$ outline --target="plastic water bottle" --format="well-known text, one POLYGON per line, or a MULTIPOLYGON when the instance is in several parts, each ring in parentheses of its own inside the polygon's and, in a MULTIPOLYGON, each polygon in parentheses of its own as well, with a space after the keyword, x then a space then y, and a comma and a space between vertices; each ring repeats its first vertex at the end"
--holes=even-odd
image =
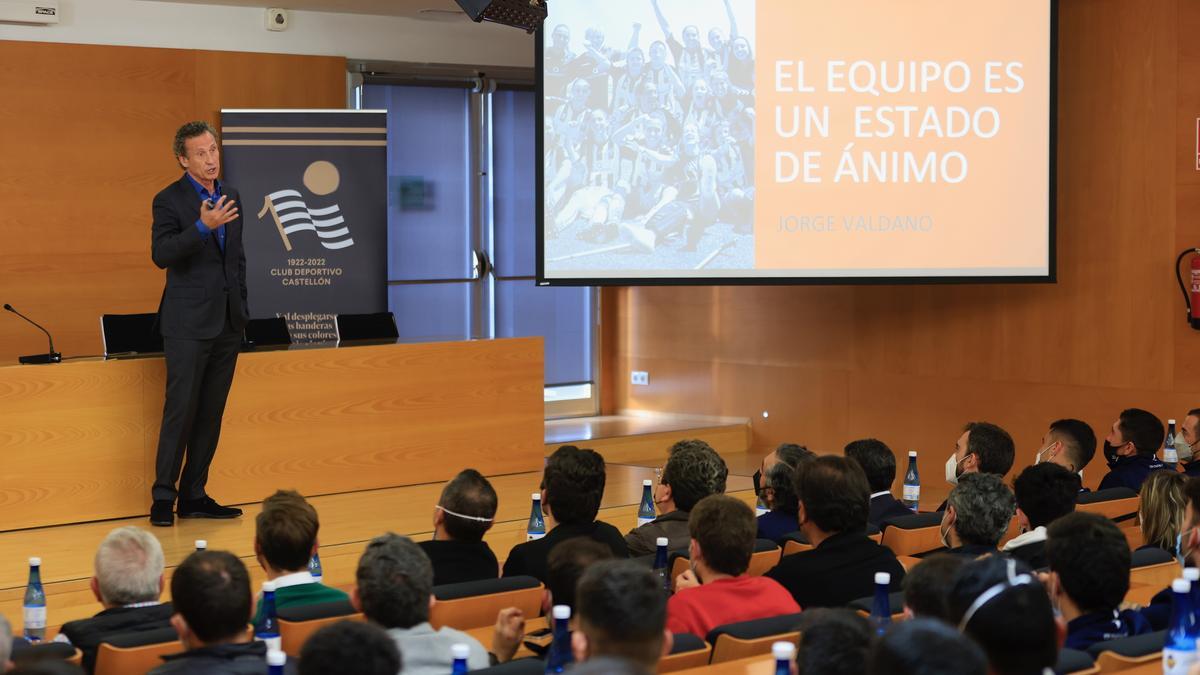
POLYGON ((532 494, 532 506, 527 528, 527 541, 539 539, 545 536, 546 532, 544 519, 541 506, 541 496, 538 491, 532 494))
POLYGON ((1196 644, 1197 632, 1197 625, 1194 619, 1191 597, 1191 582, 1184 578, 1178 578, 1172 584, 1173 602, 1162 654, 1164 675, 1185 675, 1197 658, 1196 644))
POLYGON ((286 654, 282 651, 276 649, 272 649, 267 652, 268 675, 284 675, 287 658, 286 654))
POLYGON ((653 482, 649 479, 644 479, 643 484, 642 495, 637 517, 637 522, 638 528, 653 521, 656 517, 656 510, 653 497, 653 482))
POLYGON ((573 656, 571 644, 571 635, 568 625, 571 614, 571 607, 564 605, 556 605, 552 607, 553 627, 553 638, 547 657, 545 673, 563 673, 565 668, 573 662, 573 656))
POLYGON ((790 675, 792 658, 795 650, 795 646, 792 642, 780 641, 772 644, 772 654, 775 660, 775 675, 790 675))
POLYGON ((1165 438, 1163 450, 1163 461, 1167 469, 1175 470, 1178 462, 1178 455, 1175 444, 1176 420, 1170 419, 1168 422, 1168 430, 1165 438))
POLYGON ((255 638, 266 643, 268 650, 281 650, 281 643, 275 601, 275 583, 270 581, 265 581, 262 587, 263 591, 262 604, 263 611, 261 625, 256 627, 255 638))
POLYGON ((319 555, 319 553, 314 553, 310 558, 308 565, 308 569, 315 582, 321 583, 323 578, 323 571, 319 555))
POLYGON ((29 560, 29 574, 23 602, 23 613, 24 637, 31 642, 39 642, 44 639, 47 621, 47 613, 46 600, 40 574, 41 558, 32 556, 29 560))
POLYGON ((882 635, 891 623, 891 613, 889 593, 890 581, 890 574, 886 572, 877 572, 874 577, 875 589, 870 620, 874 626, 877 634, 882 635))
POLYGON ((671 584, 670 571, 668 568, 668 538, 659 536, 656 540, 656 551, 653 566, 653 571, 658 578, 665 592, 669 594, 671 591, 671 584))
POLYGON ((911 449, 908 453, 908 467, 904 475, 903 490, 903 504, 914 512, 918 511, 920 496, 920 479, 917 464, 917 452, 911 449))
POLYGON ((461 675, 468 672, 468 659, 470 652, 469 645, 461 643, 456 643, 451 646, 451 653, 453 661, 451 675, 461 675))
POLYGON ((195 551, 203 551, 207 549, 207 541, 202 539, 198 539, 194 541, 195 551))

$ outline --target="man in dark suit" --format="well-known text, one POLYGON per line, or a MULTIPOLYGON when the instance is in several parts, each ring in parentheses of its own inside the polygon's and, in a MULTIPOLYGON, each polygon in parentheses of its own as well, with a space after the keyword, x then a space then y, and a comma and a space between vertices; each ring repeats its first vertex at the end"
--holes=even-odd
POLYGON ((913 511, 894 497, 890 491, 896 475, 896 462, 894 454, 887 445, 877 439, 864 439, 853 441, 845 446, 844 451, 845 456, 857 462, 861 467, 866 475, 871 493, 868 520, 870 524, 882 529, 884 520, 901 516, 912 515, 913 511))
POLYGON ((890 591, 900 590, 905 571, 890 549, 877 544, 866 535, 869 489, 865 475, 857 463, 844 457, 823 456, 799 465, 795 482, 799 499, 799 520, 802 532, 816 548, 785 557, 764 575, 784 585, 804 611, 814 607, 836 607, 873 594, 875 574, 882 571, 890 574, 890 591))
POLYGON ((159 268, 166 270, 166 282, 158 313, 158 327, 164 339, 167 372, 166 395, 158 445, 151 522, 160 526, 172 526, 177 497, 179 517, 233 518, 242 515, 240 510, 219 505, 205 491, 209 467, 218 443, 223 412, 234 372, 242 331, 248 319, 245 257, 242 245, 242 222, 237 191, 219 181, 220 159, 215 130, 207 122, 186 123, 175 135, 174 151, 185 175, 158 193, 153 200, 152 259, 159 268))

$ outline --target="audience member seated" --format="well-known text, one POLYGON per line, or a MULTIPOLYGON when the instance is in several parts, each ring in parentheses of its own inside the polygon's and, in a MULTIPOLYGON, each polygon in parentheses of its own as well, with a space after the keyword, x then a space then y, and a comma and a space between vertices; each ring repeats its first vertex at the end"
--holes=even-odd
MULTIPOLYGON (((252 640, 248 624, 253 609, 248 570, 239 558, 226 551, 203 550, 192 553, 174 570, 171 581, 171 595, 176 613, 169 619, 186 651, 163 657, 166 662, 150 671, 150 675, 241 675, 266 674, 268 670, 266 659, 267 646, 264 642, 252 640)), ((295 672, 289 663, 288 672, 295 672)))
POLYGON ((672 634, 666 628, 667 602, 661 586, 651 570, 633 561, 608 560, 595 563, 583 575, 576 590, 577 628, 572 634, 572 646, 575 660, 581 663, 600 657, 613 657, 629 660, 651 672, 656 672, 658 661, 672 649, 672 634))
POLYGON ((433 514, 434 530, 433 540, 418 543, 431 561, 434 571, 434 586, 440 585, 498 578, 499 566, 495 555, 483 538, 493 524, 498 505, 497 495, 492 485, 484 476, 474 469, 465 469, 447 483, 442 492, 433 514))
POLYGON ((801 633, 800 647, 796 655, 797 675, 860 675, 864 672, 873 632, 867 619, 848 609, 819 608, 803 615, 798 627, 801 633))
POLYGON ((801 464, 794 483, 799 497, 799 519, 801 531, 815 548, 785 557, 765 575, 782 584, 802 608, 840 606, 874 593, 874 577, 877 572, 888 572, 891 576, 891 591, 899 590, 905 571, 891 551, 868 538, 866 532, 870 492, 865 475, 857 463, 843 457, 824 456, 801 464))
POLYGON ((918 618, 892 625, 882 637, 876 641, 869 654, 867 667, 865 671, 868 675, 985 675, 988 671, 986 657, 980 647, 949 626, 937 620, 918 618))
POLYGON ((1038 675, 1052 671, 1057 661, 1065 630, 1055 613, 1047 592, 1024 563, 1004 556, 990 556, 966 563, 958 573, 948 599, 951 623, 982 647, 990 666, 989 671, 992 675, 1038 675))
POLYGON ((56 640, 70 643, 82 651, 82 666, 90 674, 94 669, 98 645, 111 635, 145 631, 169 627, 174 610, 171 604, 159 602, 163 587, 164 554, 159 539, 136 527, 128 526, 112 530, 100 544, 94 558, 94 574, 90 582, 92 594, 104 609, 93 617, 68 622, 62 626, 56 640))
MULTIPOLYGON (((280 490, 263 501, 261 512, 257 515, 254 548, 257 559, 268 580, 275 582, 275 609, 348 599, 344 591, 318 583, 309 571, 308 563, 318 549, 319 520, 315 509, 299 493, 292 490, 280 490)), ((263 620, 261 597, 257 603, 253 623, 258 628, 263 620)))
POLYGON ((949 554, 970 558, 997 552, 997 547, 1007 530, 1016 508, 1014 496, 999 475, 990 473, 964 474, 949 495, 940 528, 941 541, 949 554))
POLYGON ((1164 441, 1165 433, 1163 423, 1150 412, 1135 408, 1122 411, 1104 442, 1104 455, 1110 472, 1100 482, 1099 489, 1126 487, 1139 493, 1143 483, 1151 473, 1164 469, 1165 465, 1156 456, 1164 441))
POLYGON ((452 667, 451 645, 458 643, 468 644, 470 651, 468 666, 471 671, 491 665, 487 650, 471 636, 448 627, 434 630, 428 620, 434 600, 432 595, 433 575, 430 560, 421 549, 407 537, 389 533, 373 539, 367 546, 359 561, 356 573, 356 585, 351 595, 352 604, 371 621, 385 629, 396 643, 401 656, 405 675, 445 675, 452 667))
MULTIPOLYGON (((1061 419, 1052 423, 1042 440, 1042 449, 1035 455, 1035 463, 1050 463, 1059 465, 1071 472, 1079 475, 1082 482, 1083 470, 1093 458, 1097 443, 1094 432, 1088 423, 1075 419, 1061 419)), ((1086 489, 1081 487, 1081 492, 1086 492, 1086 489)))
POLYGON ((593 450, 569 446, 561 446, 548 458, 543 475, 542 505, 544 510, 553 518, 555 525, 544 537, 516 545, 510 552, 503 569, 503 576, 529 575, 545 582, 548 554, 561 542, 574 537, 586 536, 609 546, 616 558, 628 557, 628 550, 624 539, 614 526, 596 520, 606 480, 604 457, 593 450))
POLYGON ((1165 470, 1152 473, 1143 484, 1140 496, 1138 516, 1142 532, 1143 544, 1138 550, 1159 548, 1174 556, 1180 555, 1178 549, 1186 507, 1186 498, 1184 494, 1184 486, 1188 479, 1183 474, 1172 471, 1165 470))
POLYGON ((909 618, 932 618, 949 622, 948 595, 956 574, 966 561, 964 557, 941 553, 926 558, 907 572, 902 584, 904 600, 904 613, 909 618))
POLYGON ((765 479, 765 489, 769 497, 770 510, 757 517, 757 537, 774 541, 780 543, 783 538, 799 530, 798 513, 798 497, 794 491, 795 469, 784 462, 776 462, 767 472, 765 479))
POLYGON ((787 590, 773 579, 746 575, 755 542, 755 518, 752 508, 738 499, 723 495, 713 495, 701 500, 692 512, 689 522, 690 539, 689 552, 691 569, 682 573, 676 583, 676 591, 667 604, 667 626, 672 633, 689 633, 703 637, 715 627, 726 624, 799 612, 799 608, 787 590))
POLYGON ((401 658, 394 640, 379 627, 371 623, 345 620, 326 626, 315 633, 304 643, 300 656, 299 675, 329 675, 335 673, 352 672, 356 675, 396 675, 401 672, 401 658))
POLYGON ((754 473, 752 478, 755 494, 763 500, 770 509, 771 496, 766 485, 765 478, 771 467, 780 462, 787 464, 794 470, 802 462, 817 457, 814 453, 802 445, 791 443, 785 443, 780 445, 774 450, 764 456, 760 464, 760 468, 754 473))
POLYGON ((1074 511, 1080 488, 1079 476, 1060 465, 1044 462, 1027 468, 1014 480, 1014 490, 1017 508, 1016 515, 1021 534, 1006 543, 1003 549, 1005 553, 1024 562, 1034 569, 1039 569, 1047 566, 1044 550, 1046 535, 1046 526, 1055 520, 1074 511))
POLYGON ((866 475, 871 492, 868 522, 878 528, 882 529, 884 520, 891 518, 912 515, 913 511, 892 495, 891 490, 896 474, 896 459, 891 449, 881 441, 873 439, 854 440, 843 448, 845 456, 857 462, 861 467, 866 475))
POLYGON ((706 442, 697 440, 685 440, 677 443, 671 448, 658 485, 654 487, 654 503, 660 515, 654 520, 629 532, 625 537, 629 555, 635 557, 655 553, 657 537, 667 537, 670 551, 688 546, 688 516, 694 505, 706 496, 725 493, 728 470, 725 462, 706 442))
POLYGON ((1048 527, 1046 551, 1050 571, 1047 584, 1050 595, 1067 624, 1066 647, 1084 651, 1097 642, 1136 635, 1152 631, 1148 621, 1138 612, 1118 609, 1130 587, 1131 556, 1127 541, 1119 528, 1101 515, 1079 512, 1061 518, 1048 527))
MULTIPOLYGON (((563 605, 573 609, 569 625, 572 631, 577 629, 576 590, 579 580, 588 568, 599 561, 613 559, 610 547, 585 537, 577 537, 563 542, 550 553, 542 605, 543 615, 550 616, 553 605, 563 605)), ((520 646, 524 637, 524 618, 518 609, 507 609, 500 612, 495 629, 492 653, 500 664, 511 660, 520 646)))
POLYGON ((1180 426, 1175 440, 1180 462, 1183 466, 1185 475, 1189 477, 1200 477, 1200 408, 1189 410, 1180 426))
MULTIPOLYGON (((956 451, 948 458, 945 468, 945 480, 952 485, 957 485, 963 475, 977 473, 992 474, 1002 477, 1008 473, 1014 462, 1015 448, 1012 438, 1005 430, 993 424, 985 422, 971 422, 966 425, 956 444, 956 451)), ((946 510, 947 502, 943 503, 937 510, 942 511, 946 510)))
MULTIPOLYGON (((1196 567, 1200 566, 1200 479, 1189 479, 1184 483, 1185 507, 1183 525, 1180 540, 1179 553, 1186 566, 1196 567)), ((1150 605, 1141 610, 1141 614, 1147 619, 1154 630, 1164 630, 1169 620, 1173 596, 1169 585, 1153 597, 1150 605)))

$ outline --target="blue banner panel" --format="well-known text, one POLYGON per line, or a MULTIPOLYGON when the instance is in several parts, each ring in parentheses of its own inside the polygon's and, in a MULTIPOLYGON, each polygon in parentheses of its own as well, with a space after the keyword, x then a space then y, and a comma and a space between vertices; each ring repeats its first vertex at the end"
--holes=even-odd
POLYGON ((334 315, 387 311, 387 156, 386 111, 222 110, 222 138, 225 180, 241 192, 251 318, 285 317, 295 343, 327 342, 335 340, 334 315))

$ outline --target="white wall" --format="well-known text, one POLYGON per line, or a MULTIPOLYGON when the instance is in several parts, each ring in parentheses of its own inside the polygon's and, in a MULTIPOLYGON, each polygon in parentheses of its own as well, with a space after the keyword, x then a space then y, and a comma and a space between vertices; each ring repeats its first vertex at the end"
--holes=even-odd
MULTIPOLYGON (((397 17, 309 11, 291 11, 291 27, 285 32, 267 32, 263 8, 147 2, 142 0, 60 0, 61 23, 53 26, 0 25, 0 40, 12 40, 338 56, 356 59, 533 67, 533 38, 516 28, 465 21, 448 23, 397 17)), ((277 3, 286 7, 286 0, 277 3)))

